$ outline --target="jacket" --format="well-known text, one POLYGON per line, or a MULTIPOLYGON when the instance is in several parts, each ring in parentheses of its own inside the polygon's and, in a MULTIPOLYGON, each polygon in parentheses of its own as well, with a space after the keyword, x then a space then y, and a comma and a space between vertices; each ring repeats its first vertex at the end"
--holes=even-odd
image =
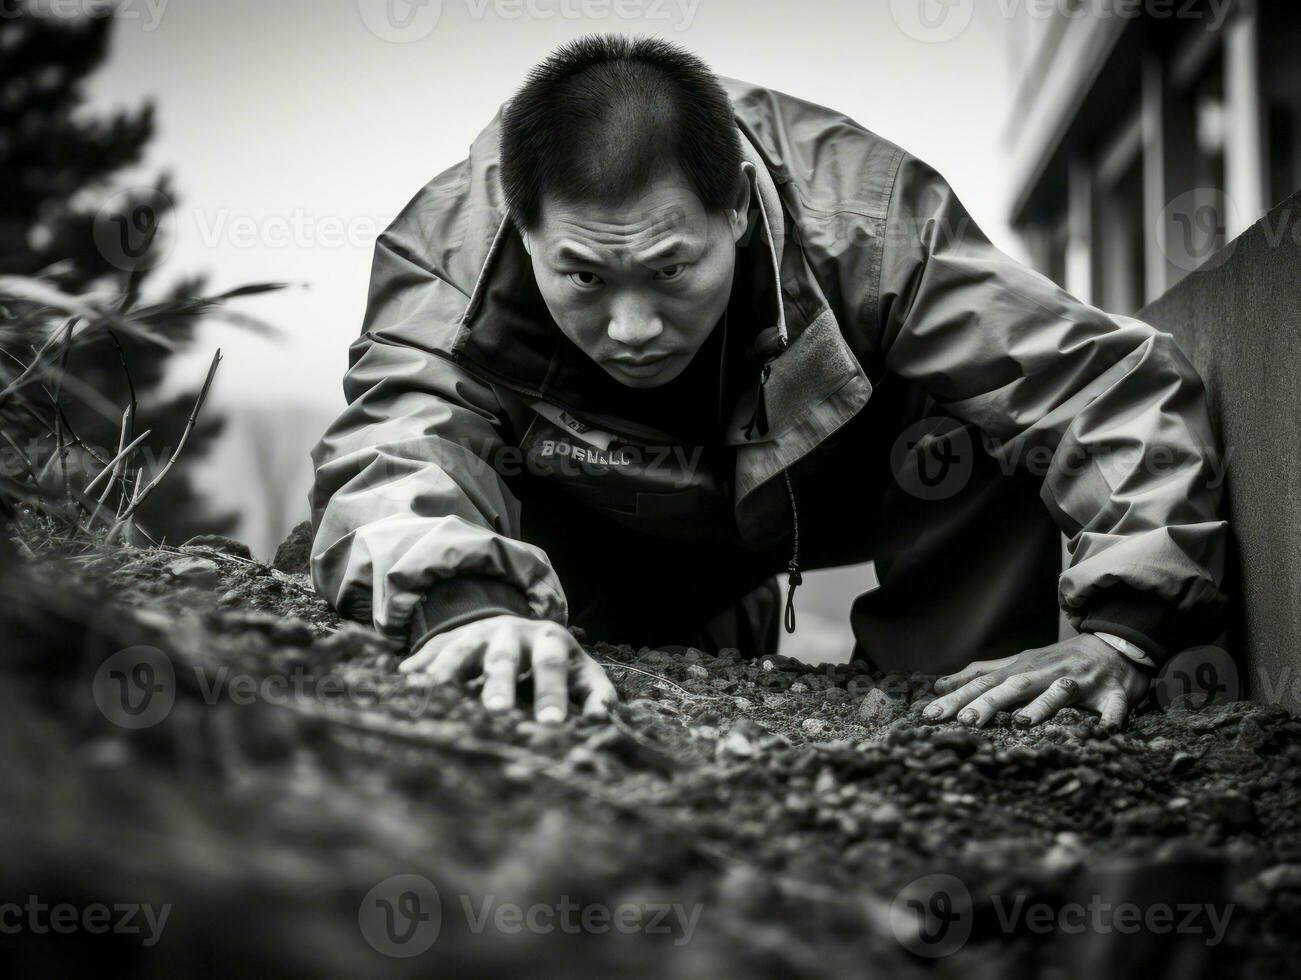
MULTIPOLYGON (((730 505, 740 536, 757 549, 791 533, 788 471, 864 408, 881 378, 891 371, 922 386, 947 414, 980 428, 987 450, 1007 466, 1038 467, 1044 504, 1067 536, 1069 561, 1059 580, 1059 603, 1074 627, 1120 635, 1159 660, 1218 632, 1228 526, 1219 516, 1219 462, 1200 379, 1169 333, 1088 306, 992 247, 936 170, 841 114, 756 85, 725 79, 746 159, 754 165, 753 226, 767 260, 756 295, 755 343, 766 366, 734 407, 724 441, 736 451, 730 505), (754 428, 761 409, 768 430, 754 428)), ((501 474, 534 425, 652 444, 658 434, 603 414, 601 401, 541 303, 518 232, 506 214, 498 178, 499 115, 474 141, 465 160, 429 181, 377 240, 363 332, 351 347, 344 388, 348 406, 314 448, 312 580, 337 611, 408 644, 479 617, 503 612, 566 623, 566 596, 544 552, 519 538, 519 506, 501 474)))

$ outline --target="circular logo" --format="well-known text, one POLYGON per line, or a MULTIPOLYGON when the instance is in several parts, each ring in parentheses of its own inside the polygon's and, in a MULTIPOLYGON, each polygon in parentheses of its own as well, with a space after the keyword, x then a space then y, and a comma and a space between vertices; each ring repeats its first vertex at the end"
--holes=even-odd
POLYGON ((358 9, 363 22, 370 32, 383 41, 402 44, 417 42, 428 36, 437 27, 442 11, 442 0, 358 0, 358 9))
POLYGON ((362 900, 358 913, 360 931, 368 944, 378 952, 389 957, 404 958, 416 956, 428 950, 438 938, 442 922, 440 897, 434 884, 425 877, 414 874, 398 874, 385 879, 371 889, 362 900))
POLYGON ((951 417, 942 416, 923 419, 907 427, 896 439, 891 451, 890 461, 895 480, 906 493, 923 500, 934 501, 950 498, 962 490, 970 479, 974 463, 974 446, 969 432, 961 422, 951 417))
POLYGON ((1240 695, 1239 671, 1230 654, 1221 648, 1212 646, 1202 646, 1185 650, 1168 661, 1161 669, 1153 684, 1153 696, 1164 709, 1174 704, 1181 704, 1191 710, 1199 711, 1212 706, 1237 701, 1240 695))
POLYGON ((176 236, 175 204, 166 193, 156 188, 135 187, 122 190, 109 197, 96 213, 92 227, 92 235, 97 251, 112 266, 124 271, 146 271, 162 263, 174 247, 176 236))
POLYGON ((1234 244, 1230 240, 1231 229, 1240 227, 1239 212, 1234 199, 1218 188, 1194 188, 1174 198, 1161 212, 1156 238, 1166 259, 1182 272, 1211 271, 1222 266, 1233 256, 1234 244))
POLYGON ((907 35, 917 41, 933 44, 951 41, 965 32, 973 20, 975 0, 891 0, 890 7, 892 16, 897 26, 907 35))
POLYGON ((966 885, 954 875, 939 873, 921 877, 904 886, 895 897, 890 910, 891 928, 898 942, 913 955, 929 958, 945 957, 957 951, 965 944, 971 933, 973 916, 971 897, 966 885))
POLYGON ((176 684, 174 667, 170 659, 163 651, 151 646, 138 645, 125 648, 107 658, 96 671, 92 687, 93 698, 101 713, 112 723, 127 729, 143 729, 157 724, 166 718, 175 703, 176 684))

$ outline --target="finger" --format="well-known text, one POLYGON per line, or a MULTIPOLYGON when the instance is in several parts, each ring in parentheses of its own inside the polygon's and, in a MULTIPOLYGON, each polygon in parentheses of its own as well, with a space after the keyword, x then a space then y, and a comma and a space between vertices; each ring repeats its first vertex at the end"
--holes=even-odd
POLYGON ((956 673, 938 678, 933 685, 937 694, 942 694, 947 691, 955 691, 979 677, 1006 667, 1014 658, 1009 657, 990 661, 975 661, 956 673))
POLYGON ((399 671, 407 673, 423 669, 433 662, 446 644, 439 642, 440 638, 436 637, 427 642, 411 655, 399 664, 399 671))
POLYGON ((1052 681, 1050 677, 1040 673, 1019 673, 1007 677, 986 693, 975 699, 958 714, 958 721, 976 727, 982 727, 990 721, 997 712, 1023 703, 1044 691, 1052 681))
POLYGON ((1030 704, 1015 715, 1014 720, 1018 725, 1027 726, 1036 725, 1053 716, 1060 710, 1074 702, 1079 697, 1079 684, 1071 677, 1059 677, 1041 694, 1030 704))
POLYGON ((483 644, 482 640, 465 640, 446 644, 425 671, 434 683, 446 683, 459 682, 472 674, 479 663, 483 644))
POLYGON ((924 717, 931 721, 942 721, 950 718, 976 698, 993 689, 1004 678, 1001 673, 980 675, 953 692, 935 700, 924 710, 924 717))
POLYGON ((1118 729, 1123 726, 1128 712, 1128 700, 1123 690, 1119 688, 1111 688, 1103 696, 1099 707, 1102 726, 1110 729, 1118 729))
POLYGON ((617 700, 617 694, 613 685, 605 671, 595 661, 584 657, 584 663, 580 666, 574 687, 581 692, 585 692, 582 708, 582 713, 585 717, 604 718, 608 716, 608 707, 617 700))
POLYGON ((533 640, 531 654, 534 688, 534 713, 537 721, 547 723, 558 723, 566 718, 568 702, 568 666, 573 642, 571 637, 547 632, 533 640))
POLYGON ((515 705, 521 653, 517 639, 507 634, 497 633, 489 642, 483 663, 484 687, 482 693, 483 704, 489 711, 506 711, 515 705))

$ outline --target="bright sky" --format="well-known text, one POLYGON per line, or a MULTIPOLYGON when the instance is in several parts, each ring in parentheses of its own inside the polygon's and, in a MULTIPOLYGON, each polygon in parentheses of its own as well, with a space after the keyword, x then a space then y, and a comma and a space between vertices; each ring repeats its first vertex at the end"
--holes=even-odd
MULTIPOLYGON (((215 504, 247 513, 239 534, 266 555, 290 522, 304 518, 311 466, 306 453, 343 404, 340 385, 348 344, 359 331, 374 237, 430 177, 462 158, 469 143, 532 66, 562 41, 594 30, 657 34, 691 48, 721 74, 751 80, 838 109, 932 163, 947 176, 979 223, 1005 249, 1016 250, 1005 224, 1007 181, 1000 160, 1008 94, 1002 32, 996 5, 984 5, 964 31, 962 20, 919 31, 914 0, 466 0, 125 0, 110 61, 91 86, 92 103, 107 108, 151 98, 157 102, 158 133, 140 177, 170 169, 180 196, 174 250, 162 275, 207 271, 215 288, 273 279, 297 284, 284 294, 250 300, 242 308, 283 328, 288 342, 273 347, 218 324, 208 329, 177 381, 194 383, 217 344, 226 355, 211 402, 230 418, 227 438, 200 473, 215 504), (251 444, 276 460, 277 472, 260 482, 251 444), (267 478, 284 499, 283 513, 266 505, 267 478)), ((950 8, 970 16, 969 1, 950 8)))

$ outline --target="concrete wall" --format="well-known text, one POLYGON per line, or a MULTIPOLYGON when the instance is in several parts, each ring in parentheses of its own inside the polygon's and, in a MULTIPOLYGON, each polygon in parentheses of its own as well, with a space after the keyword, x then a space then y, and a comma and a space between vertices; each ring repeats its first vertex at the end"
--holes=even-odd
POLYGON ((1230 649, 1239 663, 1244 688, 1253 698, 1301 709, 1301 196, 1298 192, 1138 316, 1175 335, 1206 381, 1209 401, 1222 448, 1227 456, 1226 507, 1237 546, 1231 564, 1230 649))

